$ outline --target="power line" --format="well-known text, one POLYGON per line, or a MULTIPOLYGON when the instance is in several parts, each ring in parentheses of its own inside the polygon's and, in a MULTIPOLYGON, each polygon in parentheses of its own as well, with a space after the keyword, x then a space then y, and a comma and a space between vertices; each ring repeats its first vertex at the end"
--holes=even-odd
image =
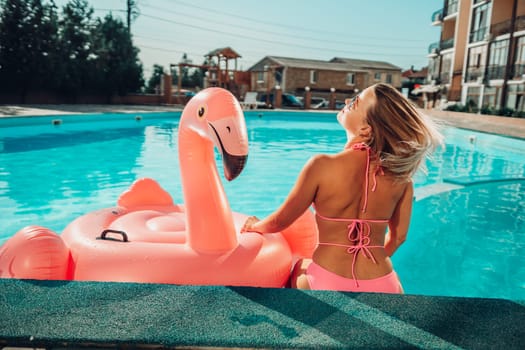
MULTIPOLYGON (((210 31, 215 33, 218 32, 223 34, 232 35, 236 37, 243 37, 248 39, 268 42, 273 44, 275 43, 289 46, 288 45, 315 50, 327 50, 343 52, 348 52, 348 51, 329 48, 320 48, 295 44, 291 43, 268 40, 243 35, 239 35, 239 33, 231 33, 183 23, 142 13, 141 15, 147 17, 170 23, 183 25, 203 30, 210 31)), ((407 49, 420 49, 419 46, 382 45, 374 45, 358 43, 353 43, 350 41, 341 41, 325 39, 319 39, 320 41, 342 45, 356 44, 362 47, 375 47, 384 48, 407 49)), ((186 13, 182 13, 149 5, 150 9, 151 8, 200 20, 204 20, 208 23, 214 23, 231 27, 236 27, 242 29, 253 30, 252 28, 244 26, 238 25, 227 24, 223 22, 215 21, 206 18, 190 15, 186 13)), ((279 35, 283 37, 288 37, 305 40, 312 40, 312 38, 281 33, 277 32, 258 30, 260 32, 264 32, 270 34, 279 35)), ((126 12, 126 10, 96 8, 95 11, 105 11, 126 12)), ((387 55, 402 56, 408 57, 413 55, 407 54, 406 55, 400 54, 389 54, 387 55)), ((374 53, 370 54, 386 55, 388 54, 374 53)), ((361 52, 355 52, 359 54, 361 52)))
MULTIPOLYGON (((376 44, 378 45, 370 44, 365 44, 358 42, 348 41, 344 41, 325 39, 314 39, 316 38, 302 36, 279 32, 274 31, 262 30, 258 27, 257 32, 264 33, 297 39, 313 41, 312 40, 318 41, 322 41, 326 43, 343 44, 341 45, 357 44, 363 47, 377 47, 386 48, 409 49, 414 49, 421 48, 418 46, 402 46, 398 45, 392 46, 393 45, 376 44)), ((221 25, 225 25, 231 27, 253 31, 253 27, 246 26, 218 21, 203 17, 192 15, 184 12, 176 11, 155 6, 149 5, 148 7, 151 9, 155 9, 164 12, 180 15, 186 18, 191 18, 199 20, 203 20, 209 23, 213 23, 221 25)))
POLYGON ((291 43, 274 40, 269 40, 262 38, 258 38, 251 36, 246 35, 239 33, 232 33, 221 30, 213 29, 208 28, 192 24, 185 23, 156 16, 145 14, 143 12, 142 16, 164 22, 169 23, 185 26, 191 28, 202 30, 208 32, 216 33, 252 40, 256 40, 260 42, 264 42, 273 44, 277 44, 289 47, 291 46, 304 49, 315 50, 325 50, 334 52, 338 52, 348 54, 361 54, 381 56, 391 56, 408 57, 415 56, 412 54, 381 53, 379 52, 364 52, 352 51, 337 49, 322 47, 315 47, 291 43))
MULTIPOLYGON (((308 31, 316 34, 323 33, 337 36, 341 34, 317 29, 312 29, 307 27, 303 27, 293 26, 275 22, 261 20, 245 16, 238 15, 234 15, 230 13, 214 9, 214 10, 192 4, 187 3, 183 1, 175 1, 180 5, 201 10, 201 11, 210 12, 213 14, 222 14, 231 17, 247 20, 253 23, 253 22, 286 28, 303 31, 308 31)), ((385 41, 400 40, 401 38, 384 37, 376 37, 362 36, 361 38, 369 40, 380 40, 385 41)), ((406 41, 422 42, 426 42, 426 40, 410 39, 402 38, 405 42, 406 41)))

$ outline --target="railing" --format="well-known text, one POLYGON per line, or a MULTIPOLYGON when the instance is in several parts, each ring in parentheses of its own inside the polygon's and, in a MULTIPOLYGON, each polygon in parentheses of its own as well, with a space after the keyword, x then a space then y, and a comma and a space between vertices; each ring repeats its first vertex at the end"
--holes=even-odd
POLYGON ((483 76, 483 67, 468 67, 467 70, 465 77, 465 82, 473 82, 478 81, 479 78, 483 76))
POLYGON ((435 43, 430 44, 428 49, 428 53, 438 53, 440 48, 440 46, 439 42, 435 42, 435 43))
POLYGON ((438 72, 436 72, 431 74, 430 75, 430 80, 432 81, 436 81, 437 84, 441 83, 440 78, 440 74, 439 76, 438 72))
MULTIPOLYGON (((510 19, 505 21, 493 24, 490 28, 490 33, 491 33, 495 36, 506 34, 511 32, 511 26, 512 22, 510 19)), ((519 31, 525 29, 525 16, 518 16, 516 18, 514 31, 519 31)))
POLYGON ((433 13, 431 17, 431 21, 432 23, 437 22, 441 22, 443 19, 443 9, 439 9, 433 13))
POLYGON ((487 78, 490 79, 504 79, 505 72, 505 68, 507 68, 503 65, 489 65, 487 68, 487 78))
POLYGON ((449 38, 451 39, 442 40, 439 45, 440 45, 440 49, 443 50, 448 49, 454 47, 454 38, 449 38))
POLYGON ((485 39, 485 36, 487 32, 487 27, 483 27, 471 32, 469 36, 469 43, 477 42, 485 39))
POLYGON ((450 83, 450 72, 442 72, 440 75, 440 80, 441 84, 446 84, 450 83))
POLYGON ((447 49, 454 47, 454 38, 450 38, 450 39, 443 40, 439 42, 437 42, 430 44, 428 50, 429 54, 432 53, 439 53, 439 51, 447 49))
POLYGON ((525 73, 525 64, 521 63, 519 64, 515 64, 514 67, 514 74, 510 76, 518 77, 522 77, 525 73))
POLYGON ((456 0, 449 0, 444 12, 444 17, 454 14, 458 11, 458 1, 456 0))

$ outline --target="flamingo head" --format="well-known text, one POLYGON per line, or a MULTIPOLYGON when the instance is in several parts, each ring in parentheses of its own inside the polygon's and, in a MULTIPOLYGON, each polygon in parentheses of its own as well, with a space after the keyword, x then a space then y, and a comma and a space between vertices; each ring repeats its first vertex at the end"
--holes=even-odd
POLYGON ((188 103, 182 112, 180 128, 186 127, 195 132, 202 138, 207 139, 214 143, 217 148, 221 153, 223 161, 225 178, 230 181, 237 177, 242 171, 247 160, 248 152, 248 139, 246 126, 243 112, 237 99, 227 90, 220 88, 214 87, 205 89, 196 94, 188 103))

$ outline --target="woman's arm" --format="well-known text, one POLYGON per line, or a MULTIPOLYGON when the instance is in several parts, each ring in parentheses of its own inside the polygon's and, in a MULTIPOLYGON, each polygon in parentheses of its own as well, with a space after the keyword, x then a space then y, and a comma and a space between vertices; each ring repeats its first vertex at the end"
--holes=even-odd
POLYGON ((408 231, 411 216, 413 199, 413 184, 411 180, 407 185, 407 186, 402 196, 398 202, 394 212, 389 222, 389 229, 385 241, 385 251, 388 256, 392 256, 394 253, 406 239, 408 231))
POLYGON ((322 167, 319 163, 323 161, 324 156, 320 155, 313 157, 305 164, 298 177, 294 186, 281 206, 274 212, 264 219, 259 221, 256 217, 249 217, 241 231, 242 232, 249 232, 268 233, 279 232, 291 225, 311 204, 315 198, 319 183, 319 178, 318 173, 322 167))

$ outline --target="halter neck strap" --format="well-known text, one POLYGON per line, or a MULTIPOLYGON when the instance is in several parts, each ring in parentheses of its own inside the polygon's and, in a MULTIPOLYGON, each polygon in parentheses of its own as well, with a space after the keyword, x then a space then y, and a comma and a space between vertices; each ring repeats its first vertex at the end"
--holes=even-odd
MULTIPOLYGON (((367 154, 365 174, 365 191, 364 193, 365 197, 362 210, 363 213, 366 212, 367 204, 368 200, 369 178, 371 152, 371 147, 362 142, 354 144, 348 145, 344 148, 349 148, 353 150, 366 150, 367 154)), ((374 192, 377 186, 377 179, 376 177, 378 173, 384 176, 384 172, 381 166, 378 166, 375 170, 373 174, 373 185, 371 191, 374 192)))

